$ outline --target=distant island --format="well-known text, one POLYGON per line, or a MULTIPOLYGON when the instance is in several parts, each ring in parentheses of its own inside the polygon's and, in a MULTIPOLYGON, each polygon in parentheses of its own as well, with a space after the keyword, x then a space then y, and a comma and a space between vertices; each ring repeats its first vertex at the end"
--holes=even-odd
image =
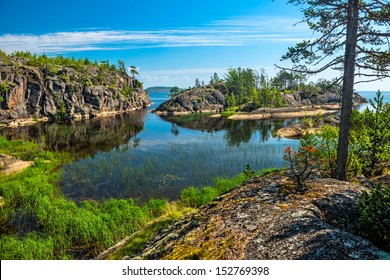
POLYGON ((144 90, 149 93, 150 92, 169 92, 171 88, 172 87, 160 86, 153 86, 155 87, 150 87, 144 90))

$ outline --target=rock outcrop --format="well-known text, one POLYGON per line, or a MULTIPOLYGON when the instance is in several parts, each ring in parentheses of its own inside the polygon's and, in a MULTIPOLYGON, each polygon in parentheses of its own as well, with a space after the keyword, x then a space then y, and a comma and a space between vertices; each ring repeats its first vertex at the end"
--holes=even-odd
POLYGON ((340 122, 340 118, 336 116, 330 115, 321 120, 316 120, 315 122, 311 123, 301 122, 294 124, 281 128, 277 131, 277 136, 282 137, 288 138, 295 139, 299 138, 303 136, 307 133, 314 133, 319 130, 326 124, 326 125, 335 126, 339 124, 340 122))
MULTIPOLYGON (((329 104, 335 103, 336 104, 341 102, 341 95, 335 93, 329 92, 321 93, 317 92, 313 93, 309 93, 300 91, 293 93, 284 93, 282 96, 287 106, 293 106, 297 107, 302 106, 318 105, 329 104)), ((355 93, 353 96, 353 104, 357 105, 368 102, 365 98, 355 93)))
MULTIPOLYGON (((180 93, 169 100, 161 104, 155 111, 156 114, 165 116, 168 115, 184 115, 199 112, 221 112, 225 107, 226 103, 225 98, 227 93, 226 88, 223 83, 219 83, 217 87, 212 86, 196 88, 180 93)), ((284 113, 287 117, 296 117, 295 115, 302 115, 301 109, 305 108, 306 113, 310 113, 311 107, 319 107, 316 109, 333 110, 339 110, 341 98, 339 94, 330 92, 322 93, 309 93, 301 91, 291 93, 286 93, 282 94, 284 105, 287 111, 283 112, 283 108, 258 108, 254 102, 247 103, 240 106, 238 111, 257 115, 254 119, 279 118, 271 114, 275 114, 284 113), (263 117, 259 116, 264 112, 268 114, 263 117)), ((354 105, 362 104, 368 102, 365 98, 354 93, 353 100, 354 105)), ((241 119, 252 119, 243 115, 241 119)))
POLYGON ((213 88, 196 88, 189 91, 184 92, 179 94, 173 98, 161 104, 154 112, 159 115, 182 115, 194 113, 199 112, 218 112, 222 111, 225 106, 225 97, 221 91, 213 88))
POLYGON ((28 58, 13 58, 12 62, 7 64, 0 60, 0 102, 0 121, 11 126, 15 126, 26 120, 36 120, 50 118, 86 119, 95 117, 115 114, 131 110, 144 108, 150 105, 150 99, 139 82, 122 71, 109 69, 103 70, 97 66, 91 65, 84 65, 77 69, 70 67, 52 64, 48 67, 40 67, 28 66, 28 58))
POLYGON ((16 172, 21 171, 27 168, 33 164, 33 161, 25 161, 18 159, 12 157, 4 154, 0 154, 0 174, 11 174, 16 172))
POLYGON ((293 259, 377 259, 383 257, 383 253, 368 241, 356 235, 357 231, 357 217, 356 204, 365 188, 351 183, 328 179, 317 178, 308 182, 306 192, 301 194, 295 193, 293 183, 283 171, 262 177, 257 177, 218 198, 169 227, 157 233, 143 252, 137 259, 293 259))

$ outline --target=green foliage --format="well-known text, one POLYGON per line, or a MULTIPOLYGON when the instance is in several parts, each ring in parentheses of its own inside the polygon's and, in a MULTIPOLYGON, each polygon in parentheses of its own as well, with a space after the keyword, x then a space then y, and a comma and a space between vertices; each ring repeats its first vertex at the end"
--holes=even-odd
POLYGON ((43 138, 34 141, 26 142, 21 140, 17 140, 9 141, 5 136, 0 136, 0 153, 8 154, 20 159, 25 160, 33 160, 39 158, 46 159, 47 155, 51 153, 51 152, 45 150, 45 139, 43 138))
POLYGON ((216 196, 217 198, 217 192, 215 188, 209 187, 198 188, 192 187, 188 187, 190 188, 186 188, 181 192, 180 199, 181 203, 186 206, 196 208, 209 202, 215 198, 216 196))
POLYGON ((240 68, 229 68, 227 73, 225 76, 225 83, 229 93, 235 96, 236 101, 237 99, 237 104, 232 103, 227 106, 234 106, 243 104, 249 102, 251 96, 254 88, 256 88, 256 78, 255 71, 251 69, 247 68, 248 69, 244 69, 240 68))
MULTIPOLYGON (((350 135, 349 150, 347 162, 347 178, 353 178, 358 174, 362 174, 368 177, 382 174, 389 165, 390 161, 390 106, 387 104, 383 104, 383 96, 378 92, 376 98, 371 103, 373 110, 368 109, 363 112, 353 111, 352 124, 350 135)), ((336 127, 325 125, 313 136, 314 142, 314 146, 317 151, 318 162, 321 166, 320 170, 323 176, 330 176, 335 177, 336 159, 339 136, 339 129, 336 127)))
POLYGON ((362 170, 364 175, 369 176, 373 176, 382 174, 385 168, 389 166, 390 158, 390 104, 383 104, 383 96, 379 90, 374 100, 370 100, 370 103, 374 110, 367 109, 362 113, 353 115, 353 128, 359 144, 358 156, 362 159, 362 170))
POLYGON ((69 159, 66 154, 49 152, 45 151, 41 144, 36 142, 10 141, 4 137, 0 137, 0 152, 10 154, 25 159, 34 159, 35 165, 26 170, 13 176, 0 176, 0 193, 5 202, 0 213, 1 238, 0 243, 0 259, 62 259, 92 257, 113 244, 128 234, 137 230, 150 220, 160 215, 165 207, 166 202, 162 200, 152 200, 142 206, 137 205, 132 199, 109 199, 103 202, 85 201, 77 205, 63 197, 56 186, 59 175, 57 170, 60 165, 69 159))
POLYGON ((213 76, 210 77, 210 83, 209 83, 210 85, 221 82, 221 80, 216 72, 215 74, 214 72, 213 76))
POLYGON ((126 73, 126 69, 125 64, 123 61, 119 60, 118 61, 118 69, 124 74, 126 73))
POLYGON ((248 165, 247 163, 246 168, 243 172, 246 177, 247 181, 248 180, 255 176, 255 173, 251 168, 249 164, 248 165))
POLYGON ((132 75, 133 79, 135 79, 135 75, 139 75, 139 72, 137 71, 137 67, 133 66, 130 66, 130 72, 132 75))
POLYGON ((93 85, 92 81, 88 80, 85 81, 85 86, 87 86, 88 87, 93 85))
POLYGON ((135 86, 138 88, 143 89, 143 83, 138 80, 135 80, 135 86))
POLYGON ((0 82, 0 94, 7 93, 9 92, 9 87, 7 83, 5 82, 0 82))
POLYGON ((128 98, 133 96, 134 92, 134 88, 133 87, 125 86, 124 86, 121 91, 122 95, 128 98))
POLYGON ((225 111, 221 112, 221 116, 225 117, 229 117, 238 113, 235 111, 239 108, 237 107, 234 108, 238 108, 236 110, 232 109, 232 107, 228 108, 225 111))
POLYGON ((359 218, 359 227, 363 236, 370 240, 379 247, 387 251, 390 251, 390 186, 378 186, 370 193, 364 192, 358 204, 359 218))
POLYGON ((3 61, 4 65, 5 63, 6 65, 11 63, 11 57, 1 50, 0 51, 0 57, 3 61))
POLYGON ((316 146, 319 152, 319 159, 321 166, 321 172, 323 176, 332 176, 335 169, 335 164, 337 152, 338 138, 339 128, 332 126, 324 125, 320 130, 320 131, 315 134, 316 142, 316 146))
POLYGON ((195 81, 195 88, 200 88, 201 86, 200 82, 198 78, 196 78, 195 81))
POLYGON ((289 72, 285 70, 280 70, 276 75, 276 76, 271 79, 271 85, 276 88, 280 92, 287 90, 292 90, 292 89, 296 90, 303 85, 306 80, 307 79, 305 75, 299 73, 289 72))
MULTIPOLYGON (((114 244, 122 238, 144 226, 148 221, 160 215, 165 205, 165 201, 157 200, 152 200, 144 206, 139 206, 131 199, 109 199, 103 202, 85 201, 77 205, 58 194, 50 176, 45 170, 48 165, 42 164, 29 169, 12 180, 3 180, 0 187, 0 194, 5 198, 6 206, 0 214, 0 221, 3 221, 2 228, 8 227, 16 213, 33 216, 30 227, 31 232, 26 236, 18 238, 11 234, 1 236, 0 248, 7 248, 7 250, 1 250, 0 259, 28 259, 32 258, 47 259, 79 258, 92 257, 114 244), (35 249, 39 252, 32 253, 35 249), (48 238, 40 238, 44 235, 48 238)), ((20 231, 19 225, 15 229, 20 231)))
POLYGON ((176 86, 172 87, 171 86, 169 93, 170 91, 169 97, 172 98, 176 97, 177 96, 179 92, 179 88, 176 86))
POLYGON ((222 194, 228 191, 247 180, 247 176, 243 173, 242 173, 237 176, 232 178, 217 178, 214 183, 213 187, 208 186, 201 188, 190 187, 186 188, 181 192, 180 199, 180 204, 187 207, 191 207, 196 208, 201 206, 211 201, 217 197, 217 196, 222 194))
MULTIPOLYGON (((108 60, 101 61, 99 64, 96 59, 93 63, 87 58, 84 59, 80 58, 76 59, 73 55, 71 58, 58 55, 55 57, 49 57, 44 54, 40 55, 32 54, 29 52, 18 51, 14 52, 9 56, 0 50, 0 56, 4 59, 5 63, 10 63, 12 57, 25 58, 26 60, 26 64, 30 66, 43 68, 50 74, 57 74, 58 70, 58 66, 62 66, 71 67, 78 71, 85 72, 87 68, 92 66, 98 68, 100 74, 101 73, 107 71, 115 72, 119 70, 122 74, 126 74, 126 71, 124 62, 119 60, 118 63, 118 70, 115 64, 111 64, 108 60)), ((98 83, 101 84, 104 82, 102 74, 98 78, 98 83)), ((135 68, 131 72, 133 75, 138 73, 135 68)), ((66 81, 66 77, 62 77, 65 81, 66 81)))

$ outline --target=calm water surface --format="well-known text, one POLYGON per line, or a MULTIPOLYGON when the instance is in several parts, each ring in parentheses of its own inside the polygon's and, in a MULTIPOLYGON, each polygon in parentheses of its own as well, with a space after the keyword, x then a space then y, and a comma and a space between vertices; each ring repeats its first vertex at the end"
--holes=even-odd
MULTIPOLYGON (((152 197, 174 199, 178 197, 182 188, 189 186, 203 186, 212 184, 215 178, 233 176, 243 171, 248 163, 254 171, 271 167, 282 167, 286 165, 282 158, 284 148, 288 146, 298 147, 300 141, 276 138, 276 131, 281 128, 298 120, 241 121, 217 120, 188 128, 167 121, 149 112, 167 99, 166 94, 160 93, 149 93, 154 104, 148 109, 114 117, 67 124, 49 123, 16 129, 3 131, 9 138, 39 139, 55 150, 66 150, 76 155, 79 160, 63 166, 61 186, 63 193, 68 197, 76 200, 83 199, 104 199, 110 197, 132 197, 144 200, 152 197)), ((374 92, 361 92, 362 97, 371 98, 375 96, 374 92)), ((389 102, 390 92, 384 92, 385 101, 389 102)))
POLYGON ((73 199, 80 199, 87 198, 100 199, 108 197, 134 197, 142 200, 152 197, 165 197, 171 199, 177 198, 181 189, 187 186, 203 186, 212 184, 215 178, 233 176, 243 171, 248 163, 255 170, 272 167, 281 167, 285 165, 282 158, 284 148, 291 145, 295 147, 299 145, 297 141, 273 137, 279 128, 297 120, 275 121, 239 121, 217 120, 212 123, 203 124, 193 128, 187 128, 164 120, 158 116, 148 112, 167 99, 166 94, 156 93, 150 93, 151 98, 154 103, 148 110, 134 113, 131 122, 135 120, 143 125, 134 126, 140 128, 134 136, 109 151, 100 151, 63 167, 62 191, 73 199))

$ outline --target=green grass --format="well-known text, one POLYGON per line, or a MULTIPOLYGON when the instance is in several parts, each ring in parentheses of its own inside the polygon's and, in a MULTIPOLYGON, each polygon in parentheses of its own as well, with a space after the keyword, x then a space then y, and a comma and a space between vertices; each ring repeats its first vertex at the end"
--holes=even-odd
POLYGON ((153 234, 162 229, 170 225, 179 219, 183 216, 195 210, 194 209, 185 207, 174 202, 166 205, 164 212, 161 216, 153 220, 142 228, 141 230, 132 235, 129 241, 121 248, 110 256, 108 256, 108 259, 122 259, 126 256, 130 257, 134 257, 140 254, 144 249, 153 235, 153 234))
POLYGON ((221 116, 225 117, 229 117, 238 113, 239 112, 231 111, 223 111, 221 114, 221 116))
POLYGON ((201 206, 227 191, 244 182, 247 178, 244 173, 229 179, 216 179, 214 185, 201 188, 188 188, 183 191, 178 202, 169 202, 159 199, 152 199, 142 205, 137 203, 132 199, 109 199, 102 201, 87 200, 77 203, 64 197, 57 186, 60 179, 59 170, 63 163, 72 159, 67 153, 49 152, 37 142, 9 141, 1 136, 0 141, 0 152, 7 153, 25 159, 34 159, 34 164, 29 168, 13 175, 0 175, 0 194, 4 199, 4 205, 0 206, 0 259, 84 259, 96 257, 99 253, 112 246, 125 237, 137 232, 132 240, 117 254, 112 258, 120 258, 126 255, 135 255, 141 251, 154 232, 170 224, 196 207, 201 206))

